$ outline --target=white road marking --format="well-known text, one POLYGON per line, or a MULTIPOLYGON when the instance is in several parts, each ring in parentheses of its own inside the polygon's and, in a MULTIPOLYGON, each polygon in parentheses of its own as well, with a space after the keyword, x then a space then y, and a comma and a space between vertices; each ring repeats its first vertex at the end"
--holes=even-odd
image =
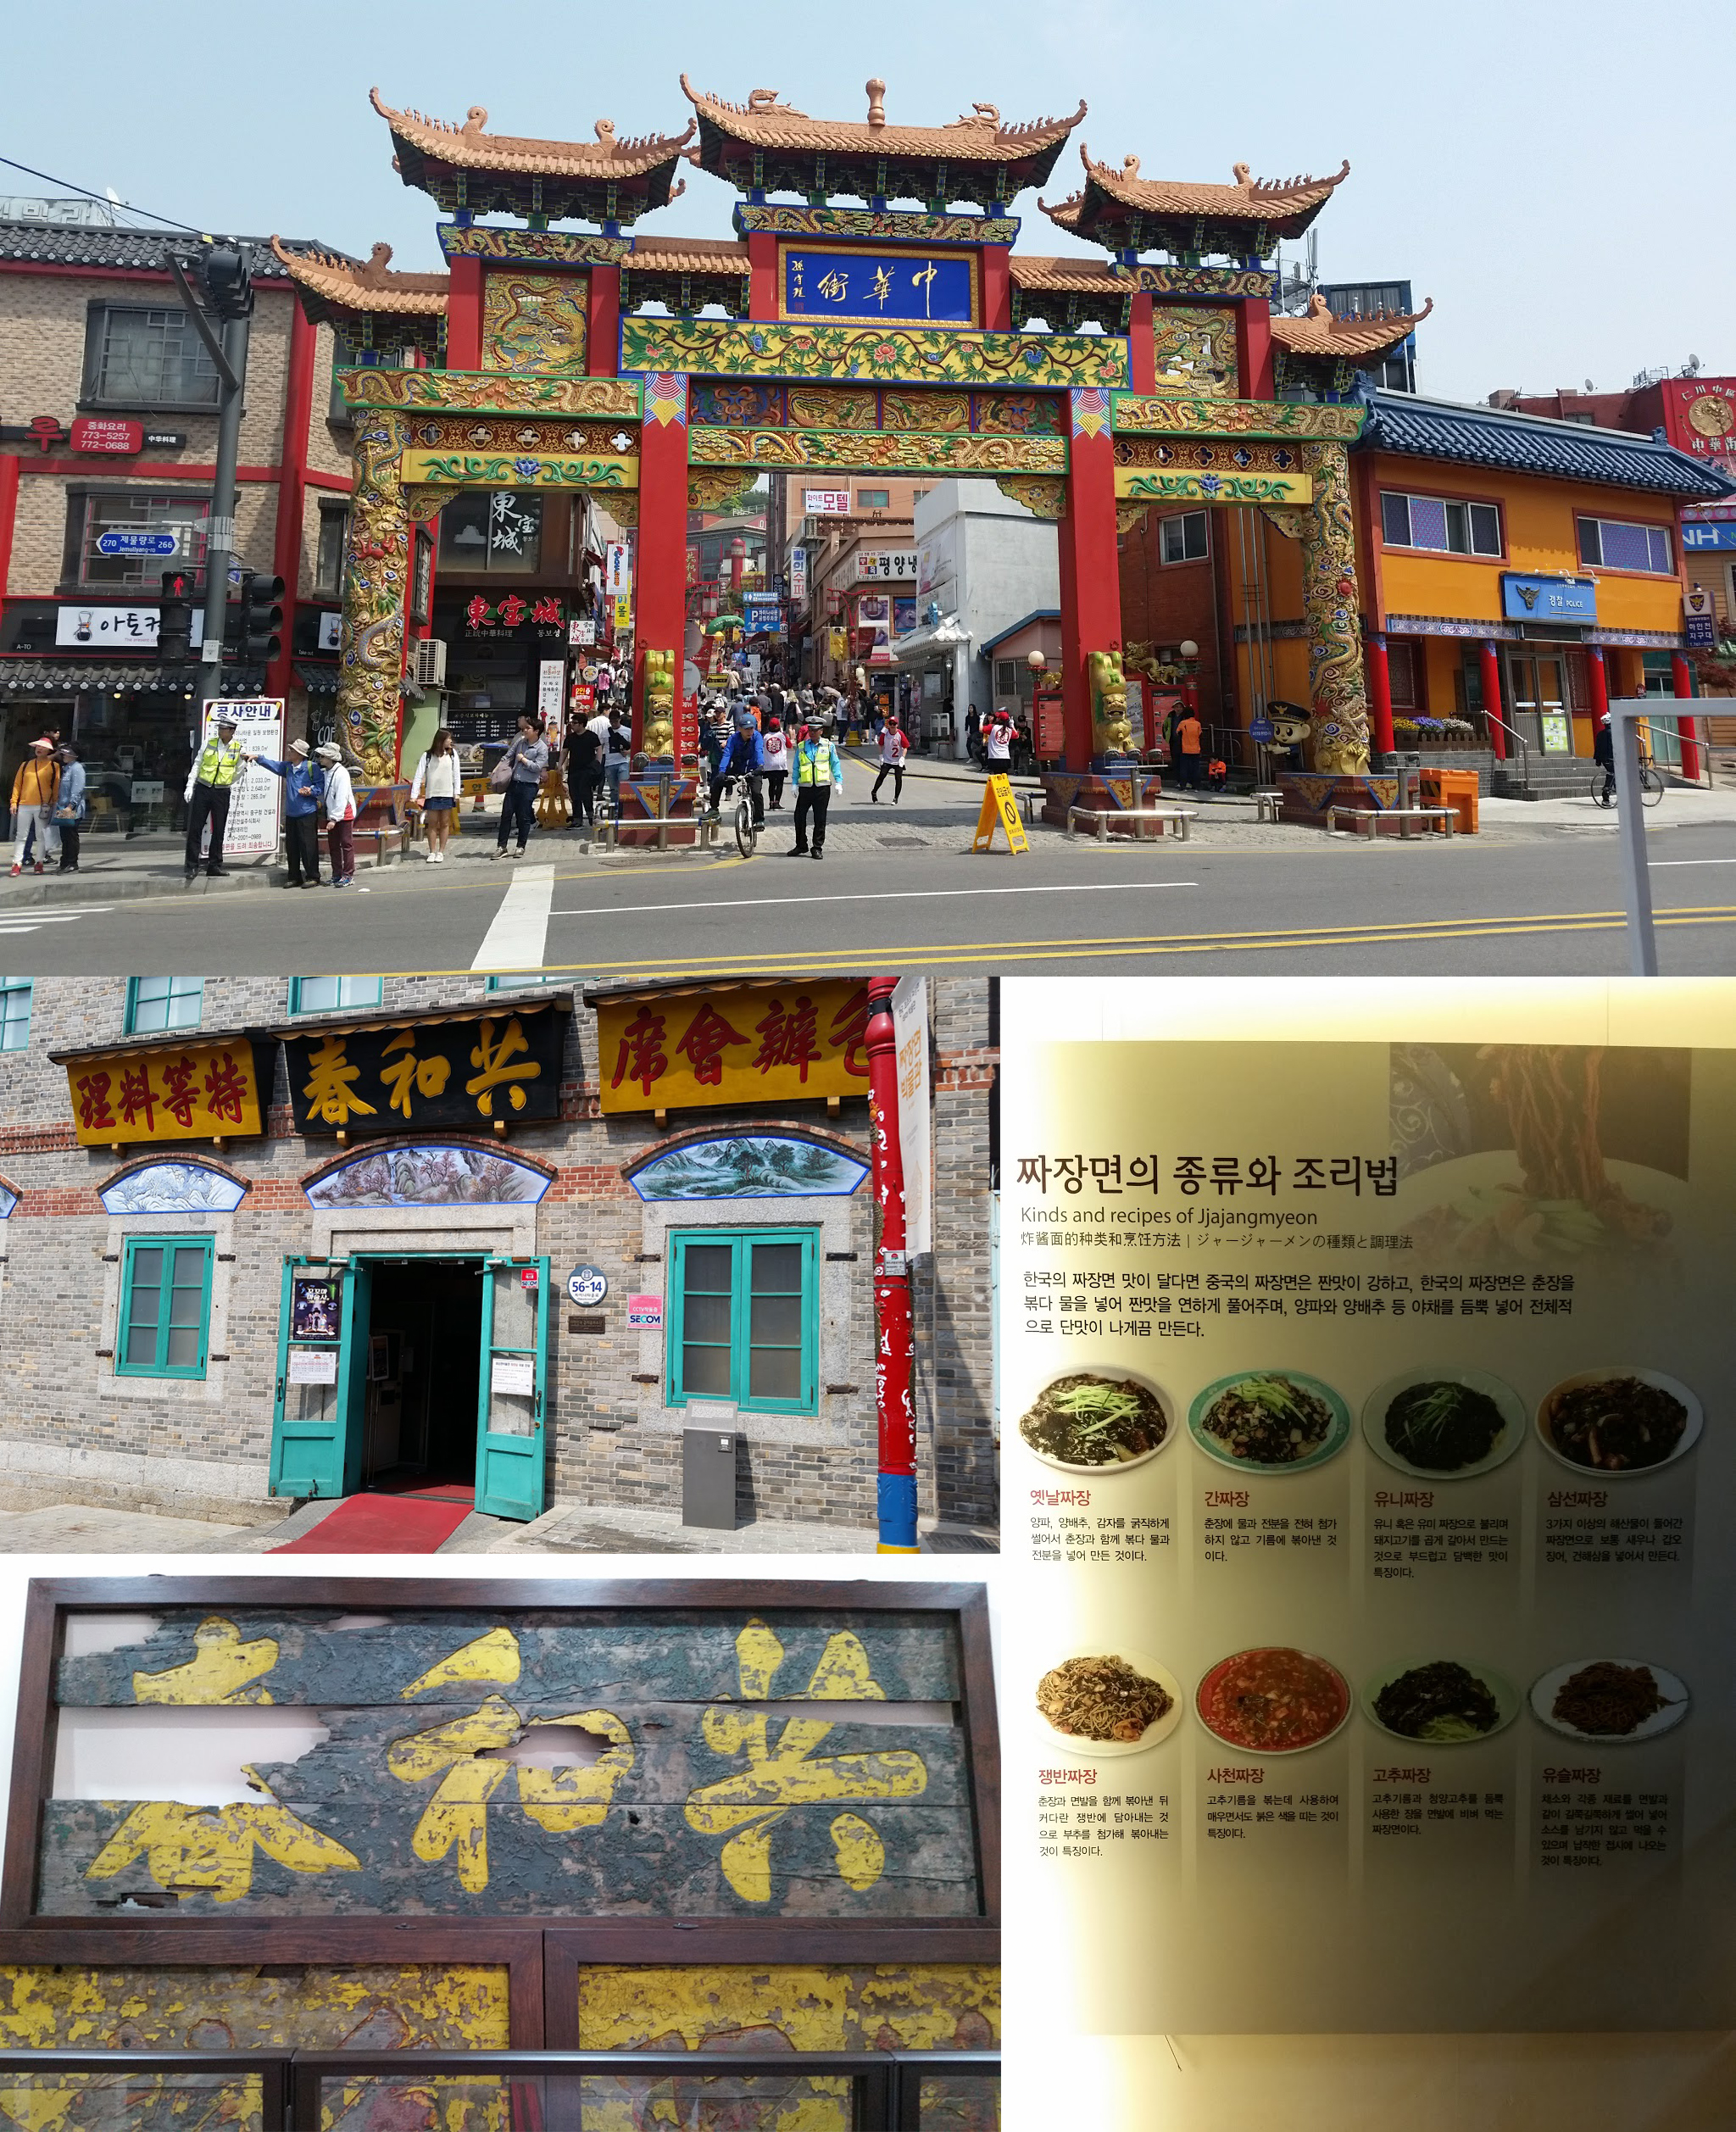
POLYGON ((28 916, 22 912, 0 915, 0 934, 30 932, 43 925, 72 922, 86 915, 105 915, 113 908, 109 906, 84 906, 72 910, 60 912, 33 911, 28 916))
POLYGON ((475 971, 500 971, 542 968, 556 870, 552 865, 521 867, 513 877, 470 968, 475 971))
POLYGON ((1648 867, 1652 870, 1666 866, 1718 866, 1736 865, 1736 857, 1729 858, 1702 858, 1668 860, 1648 860, 1648 867))
MULTIPOLYGON (((609 916, 781 906, 807 908, 814 905, 892 900, 902 903, 938 898, 958 899, 967 897, 1082 893, 1121 893, 1140 888, 1157 890, 1198 888, 1197 882, 1179 881, 1158 882, 1072 884, 967 888, 913 892, 876 892, 820 896, 809 895, 585 908, 549 913, 554 917, 598 917, 609 916)), ((488 966, 479 960, 475 968, 488 966)))

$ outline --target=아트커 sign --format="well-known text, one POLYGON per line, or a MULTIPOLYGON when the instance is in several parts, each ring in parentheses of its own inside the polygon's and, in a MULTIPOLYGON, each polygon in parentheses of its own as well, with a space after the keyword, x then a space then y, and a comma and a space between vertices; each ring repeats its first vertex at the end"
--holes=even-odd
POLYGON ((1595 581, 1503 572, 1501 578, 1503 618, 1511 621, 1576 625, 1595 624, 1597 618, 1595 581))
POLYGON ((126 1049, 109 1054, 59 1055, 58 1062, 65 1065, 75 1133, 81 1146, 109 1146, 127 1143, 253 1137, 262 1134, 273 1060, 271 1047, 242 1036, 220 1041, 126 1049))
POLYGON ((602 1111, 606 1114, 787 1101, 804 1098, 865 1096, 869 1083, 865 1038, 868 1007, 865 982, 847 978, 790 983, 760 988, 721 986, 715 990, 599 1002, 598 1010, 602 1111))
MULTIPOLYGON (((56 609, 56 647, 96 651, 120 650, 154 651, 158 643, 159 612, 158 606, 81 606, 68 601, 56 609)), ((194 608, 190 643, 195 649, 203 643, 203 610, 194 608)))
POLYGON ((559 1086, 566 1017, 551 1007, 527 1007, 504 1012, 290 1030, 283 1034, 295 1130, 308 1135, 359 1134, 453 1127, 492 1133, 495 1125, 554 1121, 559 1115, 559 1086))

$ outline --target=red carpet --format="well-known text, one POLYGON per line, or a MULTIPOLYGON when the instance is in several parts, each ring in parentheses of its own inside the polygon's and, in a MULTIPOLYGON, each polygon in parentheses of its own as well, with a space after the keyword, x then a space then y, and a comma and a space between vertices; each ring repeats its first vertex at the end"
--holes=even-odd
POLYGON ((434 1552, 460 1525, 473 1508, 473 1491, 467 1490, 452 1499, 443 1494, 437 1499, 369 1491, 347 1499, 307 1534, 269 1551, 317 1554, 417 1554, 434 1552))
POLYGON ((474 1481, 427 1481, 420 1475, 388 1473, 370 1479, 366 1492, 448 1502, 462 1500, 468 1504, 474 1501, 474 1481))

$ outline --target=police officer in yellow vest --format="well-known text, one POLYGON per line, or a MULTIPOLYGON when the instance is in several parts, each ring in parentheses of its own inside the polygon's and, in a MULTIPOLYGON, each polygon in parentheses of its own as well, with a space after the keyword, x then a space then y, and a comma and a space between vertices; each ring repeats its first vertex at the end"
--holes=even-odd
POLYGON ((210 826, 210 847, 206 871, 212 878, 223 875, 224 837, 232 789, 248 760, 236 738, 236 721, 222 714, 192 765, 185 792, 188 807, 185 866, 186 882, 191 882, 201 869, 201 840, 208 821, 210 826))

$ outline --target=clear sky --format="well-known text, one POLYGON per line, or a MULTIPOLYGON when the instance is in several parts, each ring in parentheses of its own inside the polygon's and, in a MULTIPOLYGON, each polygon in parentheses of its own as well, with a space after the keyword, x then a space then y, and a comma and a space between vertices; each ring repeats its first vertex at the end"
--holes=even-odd
MULTIPOLYGON (((453 0, 304 0, 285 8, 184 0, 171 7, 40 0, 12 15, 7 34, 0 153, 201 227, 314 237, 360 255, 384 238, 400 267, 439 267, 433 203, 400 184, 367 91, 454 121, 480 103, 495 131, 589 140, 595 118, 612 117, 620 132, 680 131, 691 114, 678 77, 738 101, 763 86, 815 116, 865 116, 865 81, 884 77, 889 121, 942 124, 986 100, 1012 121, 1090 106, 1077 135, 1104 161, 1137 153, 1147 175, 1227 181, 1238 160, 1264 178, 1353 169, 1317 224, 1324 279, 1406 278, 1437 306, 1420 338, 1419 385, 1446 397, 1479 400, 1495 387, 1622 388, 1639 369, 1700 357, 1709 374, 1736 373, 1736 295, 1727 203, 1736 196, 1736 140, 1724 89, 1736 62, 1736 0, 1672 13, 1605 0, 1450 0, 1383 9, 1340 0, 1149 6, 1135 0, 921 0, 918 6, 688 3, 572 8, 542 0, 473 6, 453 0)), ((728 189, 691 170, 686 196, 639 226, 667 232, 730 234, 728 189)), ((1016 204, 1027 251, 1077 251, 1026 193, 1016 204)), ((1057 200, 1078 183, 1077 150, 1066 150, 1046 191, 1057 200)), ((46 189, 0 169, 0 193, 46 189)))

